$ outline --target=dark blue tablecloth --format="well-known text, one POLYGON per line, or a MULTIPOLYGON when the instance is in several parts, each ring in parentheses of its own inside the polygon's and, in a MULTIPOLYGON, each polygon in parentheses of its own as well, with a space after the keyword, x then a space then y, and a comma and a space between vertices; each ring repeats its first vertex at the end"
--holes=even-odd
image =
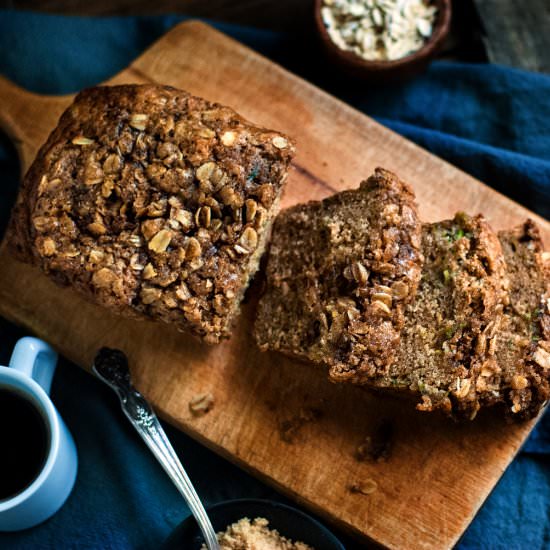
MULTIPOLYGON (((218 24, 218 28, 323 87, 406 136, 544 216, 550 217, 550 77, 496 66, 436 62, 428 72, 410 83, 378 88, 343 81, 330 72, 306 30, 299 37, 218 24)), ((64 508, 48 522, 34 529, 11 535, 0 535, 0 548, 91 549, 155 548, 181 519, 189 513, 176 491, 123 418, 113 394, 77 368, 62 360, 53 383, 53 399, 74 434, 79 451, 80 465, 76 486, 64 508)), ((29 89, 43 93, 67 93, 98 83, 115 73, 181 18, 177 17, 87 19, 56 17, 0 10, 0 73, 29 89)), ((460 544, 460 548, 550 548, 550 418, 546 415, 474 520, 460 544)), ((285 498, 168 426, 167 431, 206 504, 239 497, 285 498)), ((0 136, 0 229, 4 226, 17 189, 18 167, 15 152, 5 136, 0 136)), ((24 332, 0 319, 0 364, 6 364, 15 340, 24 332)), ((343 537, 349 549, 357 546, 343 537)))

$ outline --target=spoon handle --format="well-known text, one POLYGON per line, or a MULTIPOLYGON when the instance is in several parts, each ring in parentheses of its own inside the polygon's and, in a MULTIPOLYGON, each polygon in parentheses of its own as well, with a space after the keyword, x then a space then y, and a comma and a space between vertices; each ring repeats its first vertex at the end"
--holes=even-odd
POLYGON ((135 389, 126 402, 122 404, 123 411, 173 482, 186 501, 198 523, 204 537, 209 550, 218 550, 219 548, 215 532, 200 500, 191 482, 164 431, 158 419, 147 402, 135 389))
POLYGON ((186 501, 192 513, 197 521, 209 550, 219 550, 216 534, 201 502, 179 459, 167 437, 156 415, 148 402, 132 385, 126 359, 124 355, 116 350, 101 350, 102 356, 98 354, 93 369, 94 373, 117 393, 124 413, 164 469, 186 501))

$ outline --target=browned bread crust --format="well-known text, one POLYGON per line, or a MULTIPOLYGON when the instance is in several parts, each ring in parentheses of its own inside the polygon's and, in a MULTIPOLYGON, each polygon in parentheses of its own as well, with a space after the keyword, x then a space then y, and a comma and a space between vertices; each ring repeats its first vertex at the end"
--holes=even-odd
POLYGON ((227 337, 244 291, 259 262, 294 151, 292 140, 279 133, 252 125, 230 109, 170 87, 149 84, 91 88, 80 93, 65 112, 26 175, 10 224, 10 246, 20 259, 35 264, 58 283, 70 286, 87 298, 118 313, 169 322, 212 343, 227 337))
POLYGON ((267 268, 266 290, 260 301, 255 326, 255 338, 262 349, 273 349, 317 363, 328 364, 333 380, 360 383, 393 362, 403 324, 403 310, 414 295, 419 281, 422 262, 420 231, 413 191, 391 172, 378 168, 373 175, 361 184, 359 189, 342 192, 321 201, 296 206, 281 213, 275 223, 267 268))

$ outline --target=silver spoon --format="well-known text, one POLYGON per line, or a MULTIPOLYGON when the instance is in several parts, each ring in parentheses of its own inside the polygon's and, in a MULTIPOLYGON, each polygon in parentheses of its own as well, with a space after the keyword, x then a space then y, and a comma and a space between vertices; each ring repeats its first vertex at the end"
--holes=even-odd
POLYGON ((220 550, 215 532, 203 506, 194 488, 152 408, 146 400, 132 385, 127 359, 123 351, 106 348, 102 348, 95 357, 93 371, 97 377, 113 389, 117 394, 120 400, 123 412, 153 453, 186 501, 200 528, 209 550, 220 550))

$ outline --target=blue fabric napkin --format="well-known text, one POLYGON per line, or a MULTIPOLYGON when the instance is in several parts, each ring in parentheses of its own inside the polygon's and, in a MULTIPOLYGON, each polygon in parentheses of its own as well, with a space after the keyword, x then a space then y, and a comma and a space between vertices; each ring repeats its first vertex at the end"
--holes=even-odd
MULTIPOLYGON (((408 83, 389 87, 376 87, 346 82, 329 72, 312 39, 308 47, 303 37, 215 24, 220 29, 316 83, 399 132, 546 217, 550 216, 550 77, 496 66, 436 62, 424 75, 408 83)), ((62 361, 53 382, 52 397, 74 435, 79 451, 79 472, 74 491, 61 511, 42 526, 15 534, 0 534, 0 548, 154 549, 189 512, 180 497, 121 414, 114 394, 75 366, 62 361)), ((68 93, 100 82, 126 66, 140 52, 182 18, 173 16, 141 18, 70 18, 0 10, 0 73, 29 89, 41 93, 68 93)), ((547 515, 550 504, 550 417, 546 415, 472 523, 462 540, 459 548, 544 548, 550 546, 550 522, 547 515)), ((206 504, 242 497, 287 499, 167 425, 168 434, 206 504)), ((14 149, 5 136, 0 135, 0 231, 4 227, 17 190, 18 166, 14 149)), ((6 364, 14 343, 25 332, 0 319, 0 364, 6 364)), ((363 547, 339 533, 347 548, 363 547)))

